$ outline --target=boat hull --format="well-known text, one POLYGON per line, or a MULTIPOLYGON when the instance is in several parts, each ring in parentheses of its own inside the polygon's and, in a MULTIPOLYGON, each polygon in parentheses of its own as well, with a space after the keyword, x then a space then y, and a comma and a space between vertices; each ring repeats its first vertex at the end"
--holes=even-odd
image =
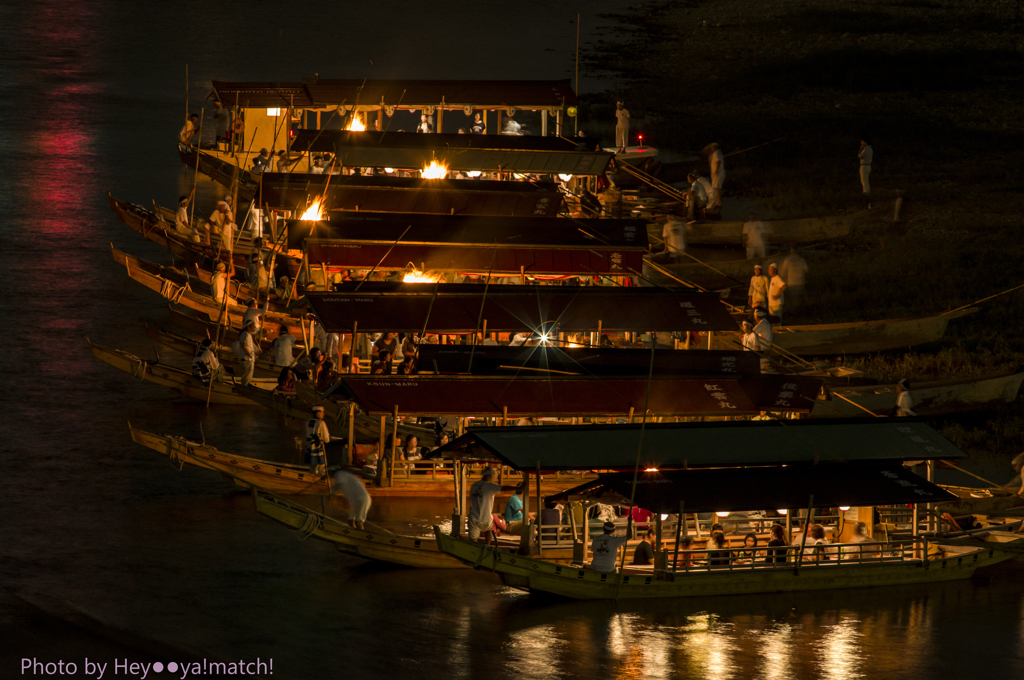
MULTIPOLYGON (((920 416, 942 415, 989 408, 1014 401, 1024 380, 1024 372, 968 379, 939 381, 912 384, 910 394, 914 404, 913 410, 920 416)), ((810 418, 853 417, 863 417, 866 409, 877 415, 891 415, 896 405, 897 385, 883 385, 833 389, 833 393, 853 402, 838 398, 825 402, 817 402, 811 412, 810 418)))
MULTIPOLYGON (((791 245, 838 238, 849 234, 855 222, 867 216, 870 211, 861 211, 845 215, 764 221, 766 228, 765 241, 774 245, 791 245)), ((741 246, 745 245, 743 234, 744 221, 697 221, 687 225, 686 243, 693 245, 741 246)))
MULTIPOLYGON (((442 550, 477 568, 498 572, 505 584, 517 588, 575 599, 651 599, 773 593, 933 583, 971 578, 976 569, 1014 558, 1019 552, 1001 550, 997 547, 925 562, 918 560, 856 564, 836 563, 805 566, 796 571, 792 565, 783 567, 747 568, 742 570, 696 571, 667 575, 666 581, 651 573, 608 574, 573 566, 565 566, 501 552, 473 542, 444 535, 435 527, 438 544, 442 550)), ((1024 540, 1016 536, 1015 543, 1024 540)))

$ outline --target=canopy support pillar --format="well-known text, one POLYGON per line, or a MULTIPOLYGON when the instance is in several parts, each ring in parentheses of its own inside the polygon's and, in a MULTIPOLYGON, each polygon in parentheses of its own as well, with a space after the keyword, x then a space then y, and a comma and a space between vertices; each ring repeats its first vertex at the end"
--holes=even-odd
POLYGON ((393 419, 392 438, 390 447, 388 468, 387 473, 387 486, 391 487, 393 484, 394 469, 395 463, 399 424, 398 415, 398 406, 395 404, 392 415, 393 419))
POLYGON ((811 523, 813 520, 814 506, 814 497, 812 493, 809 498, 808 507, 804 523, 801 543, 795 559, 794 576, 798 576, 800 567, 802 563, 804 551, 806 550, 806 541, 808 536, 811 523))
POLYGON ((673 565, 673 572, 677 571, 679 553, 681 541, 681 537, 685 534, 685 523, 684 502, 680 501, 675 541, 673 565))
POLYGON ((541 135, 545 137, 548 136, 548 111, 545 109, 541 109, 541 135))
MULTIPOLYGON (((540 462, 537 460, 535 473, 536 475, 536 507, 537 509, 535 514, 537 519, 536 543, 538 556, 542 554, 541 544, 542 534, 542 513, 543 497, 541 491, 541 471, 540 462)), ((526 509, 524 503, 524 510, 526 509)))
POLYGON ((348 442, 346 460, 346 465, 351 466, 354 464, 354 450, 355 444, 354 440, 355 422, 355 410, 356 406, 354 401, 349 402, 348 435, 348 442))

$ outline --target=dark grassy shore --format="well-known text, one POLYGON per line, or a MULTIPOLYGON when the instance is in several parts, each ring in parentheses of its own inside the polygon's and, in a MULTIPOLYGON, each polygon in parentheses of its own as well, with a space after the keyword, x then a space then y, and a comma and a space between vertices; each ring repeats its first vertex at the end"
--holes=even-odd
MULTIPOLYGON (((602 49, 585 55, 584 74, 611 73, 627 83, 620 91, 584 96, 580 126, 610 138, 615 98, 624 98, 636 124, 654 146, 688 155, 717 140, 727 153, 781 137, 782 141, 727 159, 726 195, 757 198, 777 216, 821 215, 862 209, 856 154, 861 136, 870 135, 875 155, 871 179, 874 213, 849 236, 809 252, 808 301, 793 322, 816 323, 927 314, 957 307, 1024 283, 1024 169, 1024 3, 1013 1, 906 0, 845 2, 841 0, 699 1, 641 3, 619 19, 628 30, 603 36, 602 49), (892 218, 896 197, 904 198, 899 222, 892 218)), ((986 302, 981 312, 952 323, 946 339, 939 346, 848 360, 883 380, 917 380, 980 374, 1024 365, 1024 291, 986 302)), ((1024 448, 1024 399, 991 413, 937 422, 945 434, 971 452, 1017 453, 1024 448)))

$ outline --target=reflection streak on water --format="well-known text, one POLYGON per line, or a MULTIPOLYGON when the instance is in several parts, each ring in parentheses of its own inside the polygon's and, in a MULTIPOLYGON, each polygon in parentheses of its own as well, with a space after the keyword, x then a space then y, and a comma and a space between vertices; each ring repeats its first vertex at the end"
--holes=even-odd
POLYGON ((820 647, 820 670, 822 677, 838 680, 847 680, 864 677, 862 670, 862 656, 864 652, 861 645, 861 639, 862 635, 858 627, 860 622, 852 618, 848 618, 828 627, 822 639, 820 647))
POLYGON ((567 647, 567 641, 562 637, 557 627, 553 625, 542 625, 515 631, 510 634, 502 650, 505 663, 512 676, 535 678, 557 677, 562 674, 559 668, 562 656, 567 647))
POLYGON ((764 677, 768 680, 787 680, 793 676, 789 660, 794 653, 792 646, 793 640, 793 628, 787 624, 776 624, 759 635, 759 652, 763 659, 763 669, 764 677))
POLYGON ((680 645, 685 654, 686 667, 680 674, 690 675, 708 680, 727 680, 734 675, 732 657, 736 650, 736 643, 731 634, 730 626, 722 627, 717 625, 717 617, 711 614, 704 614, 689 617, 690 623, 682 627, 680 645))

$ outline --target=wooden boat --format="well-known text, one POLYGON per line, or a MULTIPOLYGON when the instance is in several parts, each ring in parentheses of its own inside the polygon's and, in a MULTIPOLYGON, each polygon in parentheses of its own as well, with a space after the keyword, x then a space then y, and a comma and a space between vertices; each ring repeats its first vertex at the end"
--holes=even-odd
POLYGON ((193 465, 221 472, 237 485, 247 488, 254 484, 285 494, 329 495, 327 476, 311 474, 308 465, 283 463, 225 453, 211 446, 190 441, 185 438, 152 433, 134 428, 128 423, 132 438, 137 443, 168 457, 173 463, 193 465))
POLYGON ((296 393, 286 393, 275 390, 270 390, 252 385, 245 386, 239 385, 235 387, 237 393, 258 404, 288 417, 304 420, 310 417, 311 407, 315 405, 323 406, 325 410, 325 419, 331 422, 340 422, 347 412, 347 404, 328 400, 311 399, 308 395, 311 391, 296 383, 296 393))
MULTIPOLYGON (((205 261, 228 261, 228 252, 185 238, 174 230, 173 223, 165 220, 146 208, 116 199, 108 192, 108 201, 118 219, 147 239, 168 249, 175 256, 189 263, 205 261)), ((252 240, 244 232, 239 238, 233 258, 236 268, 243 269, 247 267, 252 240)), ((290 274, 294 275, 299 269, 302 260, 279 250, 276 258, 288 267, 290 274)))
MULTIPOLYGON (((145 269, 132 267, 129 261, 126 265, 126 271, 131 279, 158 293, 169 301, 199 312, 213 322, 222 318, 223 307, 212 297, 192 290, 188 284, 180 285, 162 276, 151 273, 145 269)), ((274 337, 280 334, 282 328, 286 327, 290 330, 305 330, 307 325, 302 318, 275 311, 268 311, 262 315, 263 321, 262 327, 265 335, 269 334, 274 337)), ((241 329, 243 318, 247 308, 229 301, 226 308, 226 323, 233 329, 241 329)))
MULTIPOLYGON (((190 357, 194 357, 198 353, 202 340, 187 337, 165 330, 153 328, 146 325, 147 336, 156 343, 190 357)), ((217 352, 218 359, 227 372, 237 376, 241 369, 240 363, 233 351, 223 341, 217 352)), ((260 358, 256 361, 254 376, 276 380, 282 369, 268 359, 260 358)))
POLYGON ((949 513, 955 516, 972 515, 994 515, 998 514, 1017 515, 1024 511, 1024 497, 1010 489, 983 489, 972 487, 963 487, 943 485, 944 489, 956 496, 956 500, 940 504, 936 507, 940 512, 949 513))
MULTIPOLYGON (((159 361, 146 360, 121 350, 108 348, 93 343, 87 338, 90 349, 94 357, 126 373, 139 380, 169 387, 190 398, 205 402, 209 393, 209 403, 254 405, 252 401, 235 391, 236 381, 233 376, 225 376, 224 382, 214 384, 211 389, 204 385, 189 372, 163 364, 159 361)), ((276 387, 276 380, 253 379, 252 384, 269 389, 276 387)))
MULTIPOLYGON (((170 299, 179 297, 181 289, 187 289, 205 297, 210 297, 209 303, 197 311, 207 311, 207 307, 214 303, 213 298, 206 295, 210 284, 212 273, 193 264, 183 270, 176 267, 166 267, 131 255, 117 249, 111 243, 111 249, 114 260, 123 265, 131 278, 170 299), (193 291, 194 286, 199 292, 193 291)), ((232 279, 231 299, 244 300, 256 298, 256 294, 248 286, 232 279)), ((289 316, 287 306, 281 303, 275 296, 268 305, 268 313, 285 317, 289 316)), ((244 311, 245 307, 229 303, 229 312, 244 311)), ((261 294, 258 299, 264 300, 267 295, 261 294)), ((180 303, 193 308, 197 307, 187 303, 180 303)))
MULTIPOLYGON (((866 217, 871 211, 867 210, 844 215, 763 221, 766 227, 765 240, 774 245, 790 245, 839 238, 849 234, 855 222, 866 217)), ((687 224, 686 243, 692 245, 725 245, 744 246, 743 227, 745 221, 697 221, 687 224)), ((661 224, 655 226, 660 237, 661 224)))
POLYGON ((943 556, 935 560, 910 559, 903 549, 896 556, 879 550, 877 558, 805 563, 796 570, 791 562, 777 565, 760 564, 698 567, 661 571, 633 569, 620 574, 594 571, 582 566, 568 566, 508 553, 471 541, 446 535, 435 525, 435 536, 442 551, 478 569, 497 572, 505 585, 533 592, 542 592, 575 599, 605 599, 666 598, 825 590, 843 588, 889 586, 943 582, 970 578, 977 569, 1018 557, 1024 537, 1003 531, 989 531, 979 536, 986 547, 970 547, 933 541, 943 550, 943 556))
POLYGON ((312 537, 332 543, 341 552, 373 560, 405 566, 423 568, 464 568, 462 562, 440 551, 435 540, 428 536, 422 537, 403 536, 367 529, 356 529, 343 522, 282 498, 253 488, 254 505, 257 511, 307 537, 312 537))
MULTIPOLYGON (((676 278, 710 289, 733 286, 738 282, 746 287, 753 275, 754 265, 761 265, 766 274, 769 263, 781 263, 786 254, 773 254, 761 258, 726 260, 716 260, 704 257, 702 253, 699 257, 701 263, 683 256, 684 262, 674 263, 655 263, 657 267, 664 270, 676 278)), ((648 265, 645 269, 645 275, 660 283, 666 283, 672 279, 648 265)), ((742 291, 744 298, 748 290, 744 287, 742 291)))
POLYGON ((178 143, 179 157, 184 164, 211 178, 229 189, 233 189, 237 183, 237 189, 239 201, 251 201, 257 194, 260 184, 259 177, 252 174, 249 170, 222 159, 212 154, 200 151, 195 146, 178 143))
MULTIPOLYGON (((780 326, 773 328, 773 343, 790 353, 799 355, 858 354, 908 348, 940 340, 945 333, 949 321, 976 312, 976 307, 927 316, 832 324, 791 326, 780 326)), ((739 342, 739 333, 716 333, 712 341, 712 349, 735 349, 739 342)))
MULTIPOLYGON (((911 383, 910 395, 914 403, 913 411, 922 416, 934 416, 983 409, 1014 401, 1024 380, 1024 371, 1019 371, 971 378, 911 383)), ((863 417, 865 409, 877 415, 891 415, 895 408, 897 393, 897 384, 855 387, 833 388, 832 392, 843 397, 815 403, 810 418, 851 417, 863 417)))

